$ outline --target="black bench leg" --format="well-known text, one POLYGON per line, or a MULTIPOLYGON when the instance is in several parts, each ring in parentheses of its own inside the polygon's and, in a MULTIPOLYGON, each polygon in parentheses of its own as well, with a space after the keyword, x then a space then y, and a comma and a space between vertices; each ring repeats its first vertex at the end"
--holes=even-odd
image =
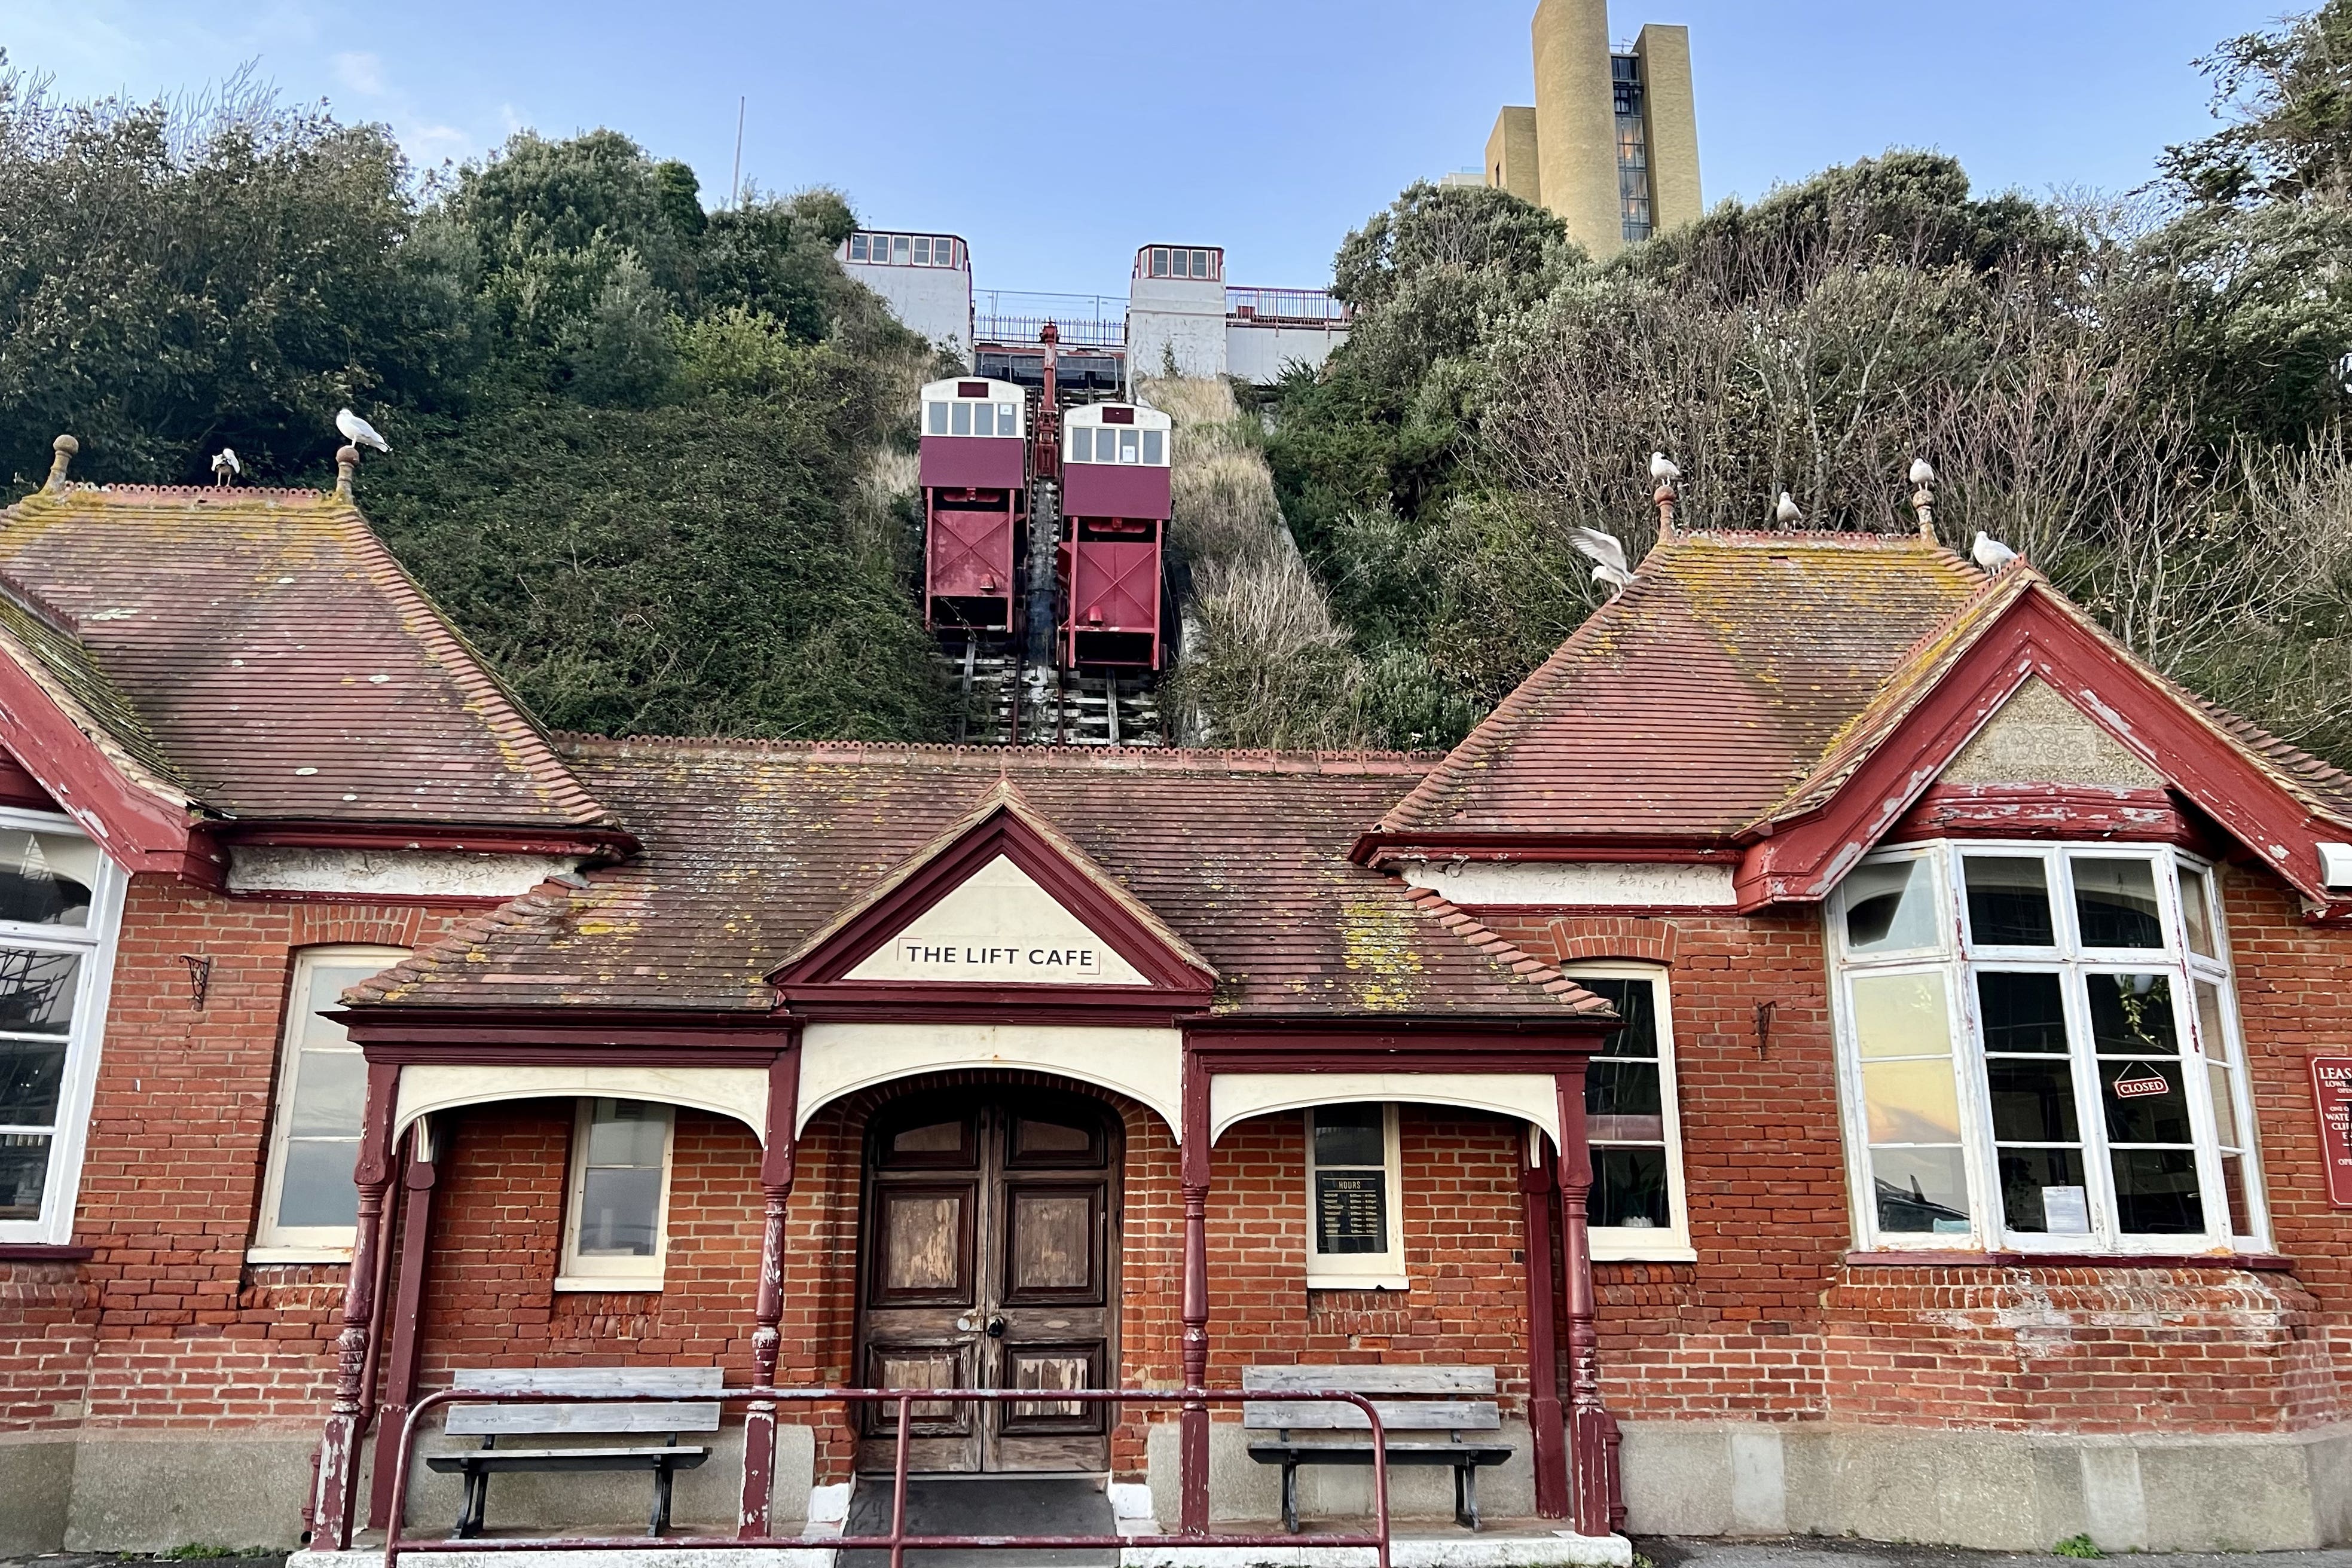
POLYGON ((486 1510, 487 1471, 468 1467, 464 1476, 462 1502, 455 1533, 458 1539, 471 1539, 481 1534, 486 1510))
POLYGON ((1457 1521, 1475 1533, 1481 1528, 1476 1491, 1477 1467, 1474 1465, 1456 1465, 1455 1469, 1457 1521))
POLYGON ((1297 1497, 1297 1467, 1293 1463, 1285 1463, 1282 1469, 1282 1500, 1283 1515, 1286 1532, 1297 1534, 1300 1530, 1297 1497))
POLYGON ((666 1531, 670 1521, 673 1470, 670 1463, 666 1459, 656 1462, 655 1469, 655 1492, 648 1531, 649 1537, 659 1537, 666 1531))

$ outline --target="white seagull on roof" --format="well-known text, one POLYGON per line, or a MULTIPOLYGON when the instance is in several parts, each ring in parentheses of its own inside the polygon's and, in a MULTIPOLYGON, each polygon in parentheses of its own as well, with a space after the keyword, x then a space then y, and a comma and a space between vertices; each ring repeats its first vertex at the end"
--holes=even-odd
POLYGON ((1780 492, 1773 515, 1776 521, 1782 526, 1790 525, 1802 520, 1804 515, 1801 507, 1793 500, 1789 491, 1783 488, 1780 492))
POLYGON ((2018 558, 2018 552, 1979 529, 1976 533, 1970 554, 1973 559, 1989 573, 1997 571, 2018 558))
POLYGON ((1678 465, 1662 453, 1654 451, 1650 458, 1649 471, 1653 480, 1661 485, 1669 485, 1680 478, 1681 473, 1678 465))
POLYGON ((231 485, 241 472, 241 465, 232 447, 225 446, 211 461, 211 470, 216 485, 231 485))
POLYGON ((1924 457, 1914 457, 1908 471, 1909 481, 1916 486, 1931 486, 1937 482, 1936 471, 1924 457))
POLYGON ((388 442, 368 423, 347 407, 339 411, 335 420, 336 427, 346 440, 357 445, 370 446, 381 452, 389 453, 388 442))
POLYGON ((1609 583, 1621 591, 1633 580, 1628 560, 1621 541, 1604 531, 1580 526, 1570 528, 1571 538, 1576 549, 1594 562, 1592 576, 1598 580, 1609 583))

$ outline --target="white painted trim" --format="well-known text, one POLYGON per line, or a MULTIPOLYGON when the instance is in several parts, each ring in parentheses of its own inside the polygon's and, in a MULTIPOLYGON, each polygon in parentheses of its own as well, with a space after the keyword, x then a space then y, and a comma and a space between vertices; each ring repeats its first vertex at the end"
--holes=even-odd
POLYGON ((107 853, 104 843, 75 819, 57 813, 0 808, 0 828, 70 835, 89 841, 98 851, 98 868, 88 923, 80 928, 9 923, 0 925, 0 944, 42 950, 79 953, 82 957, 56 1119, 48 1129, 51 1144, 40 1218, 31 1220, 0 1220, 0 1242, 64 1245, 71 1242, 81 1171, 102 1049, 128 877, 107 853))
POLYGON ((1400 868, 1407 885, 1434 890, 1453 903, 1473 907, 1643 908, 1729 911, 1737 908, 1733 865, 1678 862, 1425 861, 1407 862, 1400 868))
POLYGON ((544 1098, 602 1097, 646 1101, 706 1111, 741 1122, 764 1141, 769 1071, 762 1068, 477 1065, 408 1065, 401 1071, 394 1134, 422 1115, 471 1104, 544 1098))
POLYGON ((1685 1188, 1679 1113, 1678 1067, 1672 1006, 1670 969, 1658 965, 1626 961, 1563 964, 1561 971, 1573 980, 1580 977, 1644 979, 1651 983, 1658 1043, 1664 1146, 1672 1223, 1666 1228, 1651 1229, 1592 1225, 1588 1233, 1594 1261, 1695 1261, 1685 1188))
POLYGON ((232 847, 227 879, 231 892, 331 894, 367 897, 415 898, 419 897, 512 898, 552 876, 577 870, 583 857, 416 850, 341 850, 282 846, 240 845, 232 847))
POLYGON ((1124 1094, 1159 1113, 1175 1135, 1181 1137, 1181 1035, 1178 1030, 1107 1026, 1026 1026, 990 1023, 898 1023, 812 1022, 803 1029, 797 1128, 804 1128, 816 1111, 845 1096, 881 1083, 931 1072, 964 1069, 1030 1071, 1069 1077, 1124 1094))
POLYGON ((349 1263, 352 1255, 352 1246, 252 1246, 245 1253, 246 1263, 258 1265, 276 1265, 318 1263, 349 1263))
POLYGON ((663 1135, 661 1176, 653 1225, 655 1250, 650 1258, 581 1256, 578 1244, 594 1101, 613 1096, 583 1096, 577 1102, 567 1169, 563 1225, 555 1291, 659 1291, 663 1289, 667 1258, 667 1223, 675 1152, 675 1113, 673 1106, 661 1103, 663 1135))
MULTIPOLYGON (((304 1261, 350 1259, 355 1239, 354 1227, 280 1227, 274 1218, 283 1194, 289 1115, 294 1097, 300 1053, 299 1042, 308 1014, 302 1009, 313 972, 329 965, 373 966, 377 973, 406 958, 407 949, 371 945, 329 945, 293 951, 279 1022, 264 1173, 249 1261, 304 1261)), ((346 1053, 357 1058, 359 1047, 347 1044, 346 1053)), ((360 1128, 352 1127, 355 1159, 360 1128)))
POLYGON ((1531 1123, 1558 1142, 1559 1135, 1556 1081, 1546 1074, 1428 1073, 1217 1073, 1211 1080, 1210 1115, 1213 1145, 1231 1126, 1249 1118, 1322 1104, 1375 1101, 1445 1105, 1491 1112, 1531 1123))

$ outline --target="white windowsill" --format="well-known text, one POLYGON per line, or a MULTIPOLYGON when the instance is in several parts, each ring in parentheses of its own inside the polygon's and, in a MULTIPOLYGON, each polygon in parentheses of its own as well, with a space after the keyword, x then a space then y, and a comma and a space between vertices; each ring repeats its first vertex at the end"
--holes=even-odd
POLYGON ((601 1276, 560 1276, 553 1281, 552 1289, 560 1292, 657 1293, 663 1290, 663 1278, 659 1275, 601 1276))
POLYGON ((1692 1263, 1696 1261, 1696 1250, 1686 1243, 1660 1245, 1627 1244, 1599 1231, 1591 1232, 1591 1254, 1592 1262, 1651 1262, 1692 1263))
POLYGON ((1306 1288, 1311 1291, 1406 1291, 1410 1290, 1410 1281, 1405 1275, 1321 1275, 1310 1273, 1306 1280, 1306 1288))
POLYGON ((339 1247, 311 1245, 308 1246, 256 1246, 248 1248, 245 1254, 245 1261, 250 1264, 350 1263, 353 1249, 348 1245, 339 1247))

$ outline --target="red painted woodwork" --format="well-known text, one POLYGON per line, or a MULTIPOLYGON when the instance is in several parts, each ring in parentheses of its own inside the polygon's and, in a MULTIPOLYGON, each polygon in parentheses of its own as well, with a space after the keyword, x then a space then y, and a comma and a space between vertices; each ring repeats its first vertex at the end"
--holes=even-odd
POLYGON ((1065 518, 1103 518, 1166 519, 1171 516, 1171 468, 1161 465, 1074 463, 1064 465, 1061 509, 1065 518))
POLYGON ((1882 841, 1891 842, 1946 837, 2011 838, 2061 836, 2075 840, 2175 843, 2184 847, 2210 849, 2209 839, 2185 813, 2168 790, 2035 784, 1936 784, 1929 786, 1882 841))
POLYGON ((218 880, 210 847, 193 829, 194 811, 186 798, 160 780, 136 780, 93 741, 41 684, 13 659, 0 658, 0 747, 54 805, 83 825, 115 862, 131 871, 160 871, 218 880))
MULTIPOLYGON (((774 1386, 780 1360, 787 1211, 797 1166, 797 1117, 801 1052, 795 1048, 779 1053, 771 1067, 760 1176, 762 1192, 761 1245, 756 1286, 752 1345, 755 1382, 761 1387, 774 1386)), ((738 1535, 751 1539, 769 1533, 775 1451, 776 1409, 772 1401, 760 1400, 747 1406, 742 1489, 739 1510, 738 1535)))
POLYGON ((918 484, 926 490, 945 488, 1020 490, 1025 486, 1027 442, 1017 436, 962 436, 925 434, 920 438, 918 484))
POLYGON ((348 1549, 352 1532, 358 1464, 357 1444, 365 1415, 363 1397, 374 1345, 376 1255, 381 1245, 384 1203, 392 1179, 391 1125, 396 1103, 398 1067, 372 1061, 368 1066, 362 1135, 354 1176, 358 1190, 355 1246, 347 1281, 342 1331, 337 1341, 338 1373, 334 1397, 320 1446, 312 1514, 314 1541, 335 1550, 348 1549))
MULTIPOLYGON (((403 1179, 404 1196, 396 1291, 390 1326, 391 1340, 381 1402, 376 1404, 373 1423, 380 1450, 386 1440, 397 1440, 414 1400, 423 1292, 429 1257, 429 1226, 438 1168, 432 1155, 425 1126, 412 1128, 403 1179)), ((374 1468, 368 1520, 371 1528, 383 1529, 390 1515, 394 1467, 380 1464, 374 1468)))
MULTIPOLYGON (((220 823, 210 828, 210 836, 223 843, 370 850, 444 850, 480 853, 529 855, 585 855, 602 858, 625 858, 642 847, 635 836, 622 829, 583 828, 555 832, 533 832, 498 828, 474 829, 461 823, 418 823, 277 820, 257 824, 220 823)), ((274 898, 294 896, 273 892, 265 895, 274 898)))
POLYGON ((1528 1416, 1532 1445, 1537 1511, 1540 1518, 1569 1518, 1570 1500, 1562 1406, 1559 1396, 1555 1322, 1559 1310, 1553 1255, 1551 1218, 1557 1184, 1557 1155, 1548 1140, 1531 1139, 1525 1145, 1533 1159, 1521 1173, 1530 1396, 1528 1416))
POLYGON ((11 756, 0 751, 0 805, 17 809, 57 812, 62 810, 43 786, 11 756))

